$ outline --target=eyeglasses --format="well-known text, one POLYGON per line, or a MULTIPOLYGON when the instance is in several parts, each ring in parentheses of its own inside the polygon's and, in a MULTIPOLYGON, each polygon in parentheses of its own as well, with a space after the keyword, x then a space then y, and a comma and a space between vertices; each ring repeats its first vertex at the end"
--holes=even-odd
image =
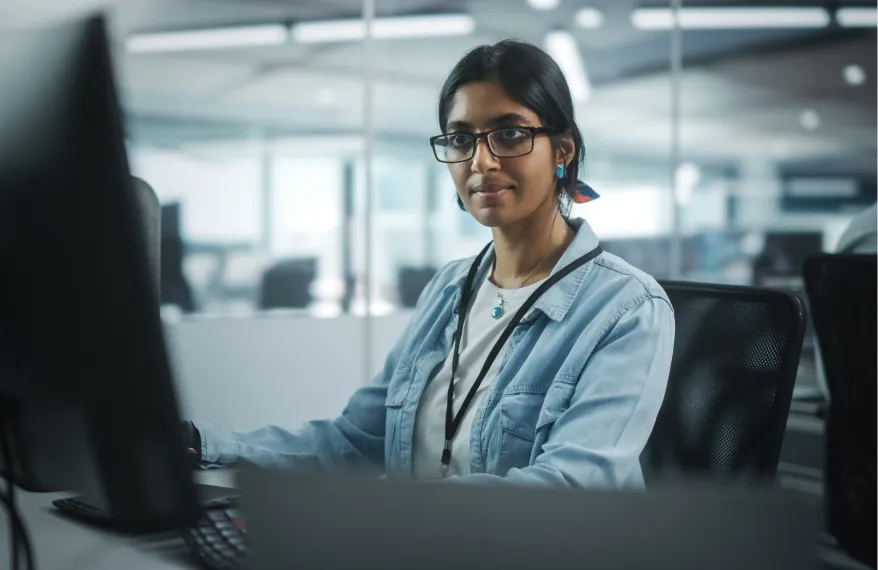
POLYGON ((430 143, 437 160, 444 163, 455 163, 467 161, 474 157, 477 139, 485 139, 492 155, 499 158, 511 158, 529 154, 533 150, 535 136, 542 134, 553 134, 556 130, 552 127, 505 127, 481 133, 459 132, 435 136, 430 138, 430 143))

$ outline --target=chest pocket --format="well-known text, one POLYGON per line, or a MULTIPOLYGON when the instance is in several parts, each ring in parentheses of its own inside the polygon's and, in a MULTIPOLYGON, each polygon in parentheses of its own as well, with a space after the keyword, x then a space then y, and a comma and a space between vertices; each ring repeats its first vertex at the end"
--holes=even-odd
POLYGON ((537 432, 541 429, 554 423, 560 415, 568 409, 576 384, 560 380, 556 380, 548 386, 524 385, 510 387, 501 398, 501 407, 500 424, 503 432, 531 442, 535 442, 537 432))
POLYGON ((541 446, 546 436, 540 432, 548 430, 561 414, 569 408, 575 385, 571 383, 556 380, 550 386, 514 386, 506 391, 500 400, 500 427, 499 450, 494 467, 496 473, 503 476, 511 469, 527 467, 537 455, 537 441, 541 446))
POLYGON ((406 400, 413 381, 413 371, 408 364, 400 363, 394 371, 389 383, 384 404, 385 410, 385 466, 388 471, 399 470, 399 424, 401 420, 402 407, 406 400))

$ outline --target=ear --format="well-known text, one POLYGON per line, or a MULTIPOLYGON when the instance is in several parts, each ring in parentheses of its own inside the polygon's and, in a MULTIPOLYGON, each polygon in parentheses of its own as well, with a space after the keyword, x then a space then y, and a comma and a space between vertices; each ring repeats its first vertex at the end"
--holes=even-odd
POLYGON ((556 163, 564 162, 565 167, 569 167, 574 158, 575 148, 575 144, 569 131, 561 135, 556 152, 556 163))

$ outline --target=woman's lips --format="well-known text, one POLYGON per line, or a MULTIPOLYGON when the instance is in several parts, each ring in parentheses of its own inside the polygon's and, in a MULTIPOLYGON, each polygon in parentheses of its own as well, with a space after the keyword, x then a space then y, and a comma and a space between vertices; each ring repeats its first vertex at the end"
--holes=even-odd
POLYGON ((480 185, 473 190, 473 195, 487 199, 498 198, 507 192, 511 191, 511 187, 507 187, 496 185, 480 185))

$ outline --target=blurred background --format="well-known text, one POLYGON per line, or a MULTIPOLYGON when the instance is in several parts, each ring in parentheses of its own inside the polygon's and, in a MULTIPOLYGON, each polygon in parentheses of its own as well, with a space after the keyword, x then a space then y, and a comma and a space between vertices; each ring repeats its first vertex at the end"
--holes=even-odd
MULTIPOLYGON (((807 255, 832 248, 852 217, 876 201, 876 8, 874 2, 765 1, 495 0, 134 0, 59 3, 43 1, 16 10, 25 21, 47 4, 56 10, 92 3, 109 9, 125 115, 132 172, 154 187, 163 205, 162 300, 167 314, 177 314, 181 322, 274 315, 313 320, 405 314, 432 273, 447 261, 476 253, 491 235, 455 206, 455 190, 445 167, 434 160, 427 138, 440 132, 435 112, 439 88, 455 62, 470 48, 511 36, 545 47, 560 64, 572 88, 587 153, 583 176, 603 197, 573 210, 590 222, 607 249, 659 278, 785 287, 800 291, 800 265, 807 255)), ((379 364, 386 344, 362 330, 365 376, 379 364)), ((802 390, 813 385, 813 345, 809 334, 800 372, 802 390)), ((401 327, 388 325, 387 336, 392 339, 401 327)))

